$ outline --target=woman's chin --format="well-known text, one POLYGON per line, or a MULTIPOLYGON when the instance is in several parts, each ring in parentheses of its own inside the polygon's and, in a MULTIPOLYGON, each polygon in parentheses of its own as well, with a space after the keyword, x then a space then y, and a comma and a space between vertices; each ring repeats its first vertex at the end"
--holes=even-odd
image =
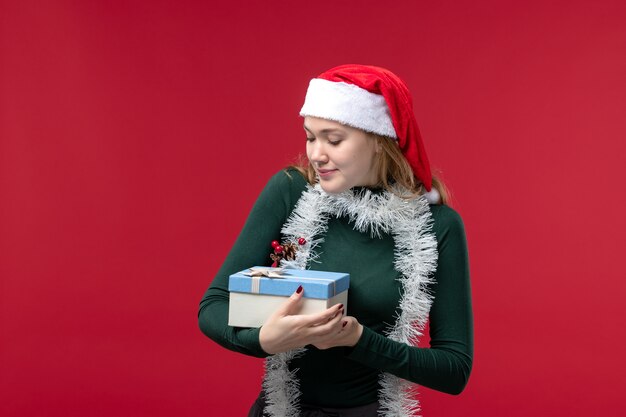
POLYGON ((329 194, 338 194, 343 192, 347 190, 349 187, 344 186, 340 184, 336 184, 331 181, 326 181, 322 180, 319 182, 323 191, 329 194))

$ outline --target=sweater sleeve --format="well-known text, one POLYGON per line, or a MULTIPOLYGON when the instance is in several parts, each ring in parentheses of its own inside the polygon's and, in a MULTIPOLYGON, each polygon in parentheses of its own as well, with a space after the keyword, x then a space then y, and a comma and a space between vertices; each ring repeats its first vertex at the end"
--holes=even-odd
POLYGON ((472 366, 473 352, 473 325, 469 276, 469 262, 464 227, 460 216, 451 208, 444 206, 432 206, 435 232, 439 255, 435 278, 436 282, 432 287, 434 298, 429 317, 430 339, 430 348, 421 348, 394 341, 368 328, 364 328, 362 336, 356 346, 349 351, 348 358, 368 366, 436 390, 452 394, 459 394, 467 384, 472 366))
POLYGON ((280 231, 292 208, 304 187, 304 179, 295 171, 281 171, 272 177, 255 203, 243 228, 230 252, 200 302, 198 317, 200 330, 207 336, 225 348, 252 356, 261 357, 269 356, 262 349, 259 342, 259 328, 240 328, 228 326, 228 312, 229 302, 228 279, 231 274, 256 265, 267 265, 271 264, 270 253, 270 241, 280 240, 280 231))

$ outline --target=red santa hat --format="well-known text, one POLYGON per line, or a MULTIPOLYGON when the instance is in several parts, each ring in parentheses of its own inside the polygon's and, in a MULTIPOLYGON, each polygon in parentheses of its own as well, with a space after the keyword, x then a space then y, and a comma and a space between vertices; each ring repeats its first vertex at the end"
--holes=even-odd
POLYGON ((300 116, 312 116, 334 121, 366 131, 395 139, 417 178, 422 182, 427 191, 431 191, 432 178, 428 159, 414 114, 411 96, 406 84, 397 76, 390 71, 379 67, 364 65, 349 64, 332 68, 310 81, 304 104, 300 112, 300 116))

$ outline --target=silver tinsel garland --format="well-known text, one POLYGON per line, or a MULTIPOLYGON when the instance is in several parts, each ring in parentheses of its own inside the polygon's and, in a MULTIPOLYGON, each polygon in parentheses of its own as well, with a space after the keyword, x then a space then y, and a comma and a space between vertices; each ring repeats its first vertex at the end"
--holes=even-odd
MULTIPOLYGON (((395 244, 395 268, 399 273, 403 291, 399 304, 401 312, 395 323, 386 330, 386 336, 395 341, 411 345, 416 345, 427 321, 432 299, 427 287, 432 284, 437 262, 437 244, 432 228, 432 218, 426 198, 404 199, 391 192, 374 193, 366 189, 357 191, 349 190, 339 194, 327 194, 318 186, 307 186, 282 230, 287 243, 297 243, 299 238, 304 237, 307 243, 300 246, 294 260, 281 262, 282 267, 297 269, 304 269, 319 256, 315 250, 324 239, 329 218, 347 216, 357 231, 370 233, 373 239, 385 234, 392 234, 395 244)), ((289 362, 306 349, 300 349, 275 355, 266 359, 263 387, 267 402, 265 413, 271 417, 297 417, 299 413, 299 385, 295 370, 289 370, 289 362)), ((415 397, 415 384, 385 372, 381 377, 381 388, 379 392, 379 399, 382 417, 415 417, 420 410, 418 401, 415 397)), ((396 193, 403 194, 399 188, 396 193)))

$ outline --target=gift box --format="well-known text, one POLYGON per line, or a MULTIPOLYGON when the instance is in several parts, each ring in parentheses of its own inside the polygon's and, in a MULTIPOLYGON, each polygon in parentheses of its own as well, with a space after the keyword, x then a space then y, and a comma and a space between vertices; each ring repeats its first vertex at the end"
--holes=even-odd
POLYGON ((302 285, 303 289, 303 298, 299 314, 310 314, 323 311, 335 304, 344 303, 344 311, 347 311, 347 296, 349 285, 349 274, 345 273, 290 269, 259 267, 254 267, 229 276, 230 301, 229 306, 229 325, 237 327, 260 327, 273 312, 280 306, 302 285))

